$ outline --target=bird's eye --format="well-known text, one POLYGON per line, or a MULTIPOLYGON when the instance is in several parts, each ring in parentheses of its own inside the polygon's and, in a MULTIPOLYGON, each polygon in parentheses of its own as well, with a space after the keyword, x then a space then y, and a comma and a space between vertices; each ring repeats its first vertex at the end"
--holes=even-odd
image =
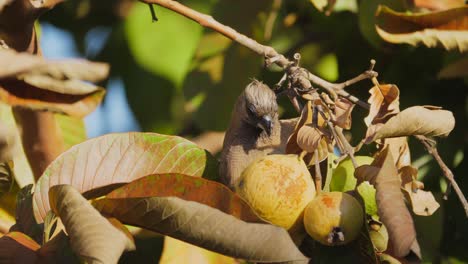
POLYGON ((247 105, 247 113, 252 116, 256 116, 256 110, 254 106, 253 105, 249 105, 248 107, 247 105))

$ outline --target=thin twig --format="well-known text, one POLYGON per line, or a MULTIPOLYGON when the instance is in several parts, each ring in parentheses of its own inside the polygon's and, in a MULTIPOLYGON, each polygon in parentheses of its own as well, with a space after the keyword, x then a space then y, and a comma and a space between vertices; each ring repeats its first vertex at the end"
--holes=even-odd
POLYGON ((452 172, 444 162, 440 156, 436 147, 428 142, 430 142, 430 141, 427 137, 418 135, 414 136, 422 143, 428 152, 430 154, 431 154, 436 161, 440 167, 444 175, 453 187, 464 209, 467 216, 468 218, 468 202, 459 186, 458 185, 454 178, 454 174, 452 172))
MULTIPOLYGON (((199 12, 172 0, 140 0, 141 2, 149 4, 156 4, 180 14, 196 22, 205 27, 216 31, 234 41, 265 57, 266 63, 268 65, 274 63, 283 69, 287 74, 293 74, 297 71, 299 67, 293 64, 295 63, 287 59, 284 55, 280 54, 272 47, 260 44, 256 41, 217 21, 211 16, 199 12)), ((352 102, 359 105, 369 110, 369 105, 341 89, 337 89, 345 84, 336 84, 328 82, 317 76, 307 71, 305 71, 303 78, 299 78, 302 80, 306 79, 309 83, 303 87, 307 88, 312 87, 311 82, 328 91, 334 90, 339 95, 346 98, 352 102)), ((362 77, 356 77, 354 82, 365 79, 368 74, 367 73, 362 77)))

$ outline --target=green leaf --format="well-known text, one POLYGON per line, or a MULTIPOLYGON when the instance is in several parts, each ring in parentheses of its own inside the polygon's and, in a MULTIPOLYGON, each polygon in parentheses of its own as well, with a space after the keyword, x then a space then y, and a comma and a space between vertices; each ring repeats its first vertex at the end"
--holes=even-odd
POLYGON ((357 188, 357 190, 359 194, 362 198, 364 202, 366 214, 371 215, 369 216, 374 216, 378 215, 378 210, 376 201, 375 196, 376 196, 376 192, 375 188, 366 181, 363 181, 357 188))
POLYGON ((163 135, 154 133, 123 133, 121 134, 110 134, 88 140, 71 148, 59 156, 46 170, 36 184, 33 203, 36 220, 41 223, 49 210, 48 191, 52 186, 60 184, 70 184, 76 188, 82 193, 97 189, 95 193, 89 192, 86 197, 94 197, 104 194, 121 185, 150 174, 159 173, 182 173, 192 176, 203 176, 213 178, 217 176, 216 162, 210 154, 193 143, 180 137, 163 135))
MULTIPOLYGON (((168 9, 156 7, 159 20, 157 23, 152 23, 147 5, 142 3, 135 3, 132 8, 125 22, 124 28, 126 40, 131 52, 137 63, 146 70, 171 82, 175 87, 180 88, 183 81, 189 69, 190 64, 198 43, 202 34, 202 26, 168 9)), ((184 4, 190 6, 190 4, 198 1, 190 1, 184 4)), ((210 6, 212 1, 208 1, 206 6, 210 6)), ((156 89, 156 87, 152 87, 148 89, 156 89)))
MULTIPOLYGON (((330 184, 330 191, 335 191, 344 192, 354 190, 357 181, 354 175, 354 167, 352 162, 350 158, 346 158, 337 165, 333 172, 332 177, 330 184)), ((358 166, 372 164, 373 158, 366 156, 355 156, 355 159, 358 166)))

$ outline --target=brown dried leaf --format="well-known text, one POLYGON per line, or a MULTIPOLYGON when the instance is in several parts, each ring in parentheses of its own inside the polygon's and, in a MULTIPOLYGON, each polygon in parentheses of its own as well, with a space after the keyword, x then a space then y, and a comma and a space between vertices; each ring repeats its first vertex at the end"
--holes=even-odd
POLYGON ((313 153, 317 148, 323 136, 319 129, 316 128, 311 125, 303 125, 299 130, 297 136, 297 144, 301 149, 306 151, 310 153, 313 153))
POLYGON ((310 101, 308 101, 306 106, 303 107, 299 121, 297 122, 293 133, 289 136, 286 147, 286 154, 296 154, 301 152, 302 150, 297 144, 297 139, 300 128, 306 124, 308 124, 312 123, 313 113, 312 109, 312 105, 310 101))
POLYGON ((348 100, 340 97, 335 103, 335 118, 334 123, 338 126, 344 129, 350 129, 352 123, 351 114, 355 104, 354 104, 348 100))
POLYGON ((460 7, 465 5, 465 0, 411 0, 412 4, 416 7, 421 8, 425 8, 431 10, 444 10, 452 8, 460 7))
POLYGON ((410 203, 413 211, 416 215, 429 216, 433 214, 440 206, 436 200, 431 192, 420 190, 423 186, 417 179, 418 170, 411 166, 405 166, 400 169, 399 174, 400 175, 403 192, 406 198, 410 203))
POLYGON ((388 230, 390 240, 389 243, 395 256, 400 257, 406 256, 410 251, 412 246, 416 240, 416 232, 414 227, 413 220, 405 204, 403 195, 401 191, 401 183, 392 155, 386 146, 383 150, 378 153, 371 165, 358 167, 355 172, 357 179, 365 179, 375 186, 376 190, 376 200, 378 208, 378 213, 382 222, 384 223, 388 230), (360 175, 365 172, 367 175, 360 175))
POLYGON ((364 120, 367 126, 369 127, 373 124, 384 123, 390 116, 400 112, 399 105, 399 90, 397 86, 392 84, 387 84, 385 85, 375 86, 370 89, 369 92, 371 95, 368 101, 371 105, 370 107, 369 114, 364 120))
POLYGON ((411 165, 411 158, 409 146, 407 141, 407 137, 398 137, 394 138, 387 138, 383 140, 383 142, 384 146, 388 146, 389 150, 392 154, 393 155, 391 156, 395 158, 396 165, 398 170, 399 169, 403 167, 411 165))
POLYGON ((107 78, 109 72, 109 68, 108 64, 104 63, 91 62, 83 59, 59 60, 47 60, 42 57, 31 55, 27 53, 18 53, 10 49, 6 50, 0 50, 0 79, 5 79, 16 78, 37 87, 58 93, 74 95, 80 95, 92 93, 98 89, 98 87, 83 82, 81 86, 77 81, 80 80, 92 82, 97 82, 107 78))
POLYGON ((366 144, 376 140, 386 138, 398 137, 416 135, 422 135, 432 137, 436 136, 441 137, 446 137, 453 129, 455 125, 455 120, 452 112, 445 110, 434 110, 430 107, 422 106, 415 106, 406 109, 391 118, 384 124, 373 125, 368 128, 366 136, 366 144))
POLYGON ((465 6, 442 11, 427 13, 420 13, 412 14, 396 12, 385 6, 379 6, 376 13, 377 20, 376 31, 382 38, 388 42, 395 43, 406 43, 414 46, 422 44, 430 48, 440 46, 448 50, 456 50, 463 52, 468 51, 468 35, 466 31, 468 30, 468 5, 465 6))
POLYGON ((105 93, 104 89, 89 83, 99 81, 107 77, 109 70, 108 65, 103 63, 97 63, 81 60, 50 61, 38 56, 31 55, 26 53, 18 53, 9 49, 7 50, 0 50, 0 100, 13 106, 20 106, 29 108, 35 110, 45 110, 82 117, 93 111, 102 99, 105 93))
POLYGON ((50 197, 50 205, 57 216, 59 216, 70 238, 70 243, 73 251, 86 261, 92 262, 109 263, 117 263, 121 255, 124 250, 134 250, 135 246, 133 240, 120 230, 114 226, 95 209, 91 205, 77 190, 70 185, 56 185, 50 189, 49 193, 50 197))
POLYGON ((187 201, 174 197, 149 197, 145 198, 134 198, 114 199, 104 198, 93 201, 93 205, 103 214, 117 218, 124 223, 145 228, 225 255, 254 262, 276 262, 307 263, 307 259, 298 249, 291 239, 287 231, 274 225, 245 222, 211 207, 195 202, 187 201))

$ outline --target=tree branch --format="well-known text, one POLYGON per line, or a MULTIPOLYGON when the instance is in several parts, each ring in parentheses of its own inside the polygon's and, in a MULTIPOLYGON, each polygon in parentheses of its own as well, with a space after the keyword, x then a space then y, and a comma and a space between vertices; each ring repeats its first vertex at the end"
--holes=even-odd
MULTIPOLYGON (((199 12, 172 0, 140 0, 141 2, 149 4, 155 4, 166 8, 182 15, 194 21, 207 28, 209 28, 248 48, 256 53, 265 57, 266 65, 276 64, 284 70, 288 74, 293 74, 302 68, 294 64, 294 62, 287 59, 284 55, 280 54, 272 47, 260 44, 256 41, 217 21, 211 16, 199 12)), ((342 89, 343 88, 356 82, 362 80, 369 78, 370 75, 365 73, 351 80, 341 84, 336 84, 328 82, 304 69, 304 74, 303 79, 307 79, 308 83, 305 88, 309 89, 312 85, 311 82, 328 91, 334 91, 339 95, 346 98, 352 102, 359 105, 369 110, 369 105, 366 103, 351 95, 342 89)), ((371 77, 375 77, 373 73, 371 77)))
POLYGON ((432 144, 431 144, 429 139, 424 136, 416 135, 415 137, 422 143, 429 154, 431 154, 436 161, 440 167, 444 175, 453 187, 465 211, 467 218, 468 216, 468 202, 459 186, 458 185, 454 178, 454 174, 452 172, 444 162, 440 156, 436 147, 432 144))
MULTIPOLYGON (((64 149, 62 136, 58 127, 53 113, 47 112, 38 112, 22 108, 14 107, 12 109, 16 122, 20 129, 24 149, 36 181, 40 177, 45 169, 64 149)), ((15 0, 11 4, 6 6, 0 14, 0 25, 8 25, 0 29, 0 34, 8 47, 17 51, 24 52, 41 56, 41 52, 34 27, 34 22, 39 16, 44 11, 51 8, 56 4, 64 0, 15 0)))

